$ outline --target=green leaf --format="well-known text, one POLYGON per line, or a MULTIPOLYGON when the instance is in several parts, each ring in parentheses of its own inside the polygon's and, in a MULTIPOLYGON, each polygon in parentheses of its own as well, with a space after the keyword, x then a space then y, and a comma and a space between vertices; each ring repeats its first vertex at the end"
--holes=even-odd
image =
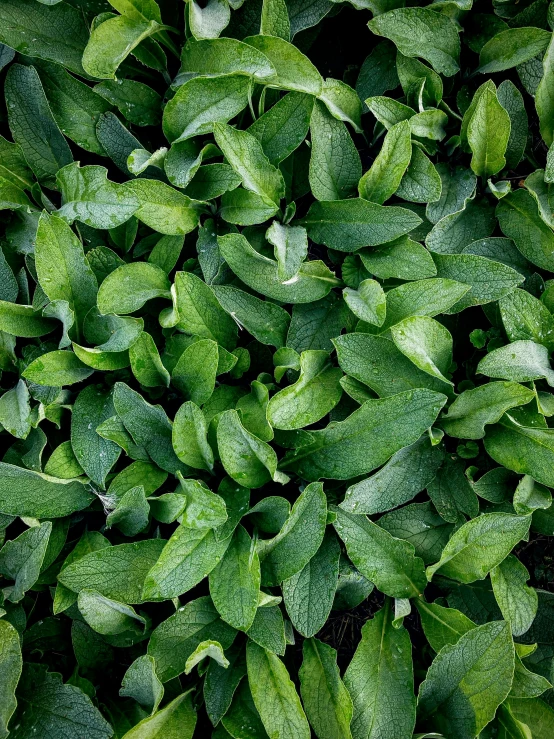
MULTIPOLYGON (((486 88, 480 96, 468 124, 467 132, 468 142, 473 154, 470 167, 477 176, 488 177, 495 174, 505 167, 506 162, 505 155, 510 135, 511 126, 509 116, 498 100, 495 89, 486 88)), ((512 29, 506 33, 523 29, 512 29)))
POLYGON ((217 444, 222 463, 228 475, 239 484, 249 488, 257 488, 276 478, 277 458, 272 448, 245 429, 237 412, 233 410, 228 410, 219 416, 217 428, 217 444))
POLYGON ((214 460, 213 452, 207 441, 207 425, 203 414, 196 404, 188 400, 178 410, 174 420, 172 432, 172 444, 178 458, 187 465, 196 469, 206 469, 212 472, 214 460))
POLYGON ((150 655, 144 654, 136 659, 131 663, 124 676, 122 682, 122 686, 119 693, 121 697, 132 697, 146 709, 153 713, 157 710, 164 693, 164 688, 155 671, 155 661, 150 655))
POLYGON ((187 659, 202 642, 210 639, 219 642, 224 649, 230 647, 236 635, 236 631, 220 619, 219 615, 211 601, 207 596, 189 602, 167 619, 161 622, 152 633, 148 646, 148 654, 155 659, 157 673, 162 682, 166 682, 184 672, 187 659))
POLYGON ((465 474, 464 466, 461 460, 447 456, 444 461, 436 476, 426 487, 430 498, 437 511, 443 519, 451 523, 460 522, 462 514, 466 514, 472 518, 478 515, 479 509, 478 499, 465 474))
POLYGON ((308 717, 318 737, 322 739, 351 739, 350 723, 352 718, 353 710, 352 700, 341 678, 336 662, 336 651, 331 647, 315 638, 304 640, 303 647, 303 662, 299 671, 301 696, 308 717))
POLYGON ((57 350, 42 355, 29 364, 22 375, 29 381, 41 385, 57 387, 74 384, 83 381, 91 375, 93 370, 88 367, 71 351, 57 350))
POLYGON ((337 79, 327 78, 324 82, 323 91, 320 98, 325 104, 332 116, 339 120, 345 121, 351 125, 357 133, 363 133, 361 122, 362 106, 360 98, 350 86, 337 79))
POLYGON ((520 424, 516 419, 506 415, 499 424, 492 426, 487 432, 484 443, 487 453, 498 463, 518 473, 531 475, 536 481, 549 486, 553 485, 554 477, 551 466, 554 452, 554 435, 551 429, 526 427, 520 424))
POLYGON ((359 183, 359 192, 361 197, 373 202, 381 204, 387 200, 396 192, 407 169, 412 155, 411 130, 408 121, 403 120, 391 127, 386 134, 381 148, 370 169, 364 174, 359 183))
POLYGON ((17 690, 18 708, 13 720, 14 728, 9 734, 17 739, 35 735, 50 739, 65 735, 80 739, 108 739, 113 736, 112 727, 106 721, 87 695, 79 688, 71 684, 62 682, 62 677, 59 673, 47 672, 46 666, 32 663, 26 663, 17 690))
POLYGON ((321 93, 323 81, 320 74, 310 60, 294 46, 283 39, 273 36, 259 35, 257 36, 250 36, 244 39, 245 43, 261 52, 269 59, 275 70, 275 74, 265 80, 266 84, 271 84, 283 89, 304 92, 317 96, 321 93))
POLYGON ((148 300, 159 297, 170 297, 170 283, 166 274, 161 268, 149 263, 139 262, 134 262, 120 266, 109 274, 102 283, 98 292, 98 309, 103 314, 129 314, 141 308, 148 300))
POLYGON ((312 111, 310 123, 311 139, 312 143, 309 172, 309 179, 312 193, 317 200, 324 201, 342 200, 354 194, 362 172, 360 157, 344 123, 332 116, 321 102, 316 101, 312 111))
POLYGON ((520 636, 528 630, 536 616, 538 605, 538 597, 535 590, 527 585, 529 574, 524 565, 514 555, 510 555, 490 572, 491 582, 496 599, 505 620, 509 622, 513 636, 520 636))
POLYGON ((2 667, 1 692, 2 698, 0 702, 0 736, 4 739, 8 736, 9 732, 7 728, 9 721, 17 706, 15 692, 22 670, 22 660, 20 639, 17 630, 3 618, 0 622, 0 663, 2 667))
POLYGON ((215 341, 228 350, 234 349, 236 342, 237 330, 234 320, 223 310, 212 290, 202 280, 192 273, 188 272, 177 272, 175 276, 175 305, 178 317, 177 328, 189 334, 194 334, 215 341))
POLYGON ((271 301, 262 300, 255 296, 231 286, 225 285, 213 285, 212 289, 219 303, 229 315, 233 317, 236 322, 242 326, 256 339, 263 344, 273 345, 278 349, 285 345, 290 322, 289 314, 271 301))
POLYGON ((222 255, 233 271, 245 284, 263 295, 286 303, 310 303, 326 296, 332 288, 341 283, 322 261, 304 262, 295 278, 287 284, 281 281, 278 274, 279 266, 277 262, 257 252, 242 234, 230 234, 217 238, 222 255))
POLYGON ((516 66, 523 63, 544 52, 548 45, 551 37, 551 32, 539 28, 527 27, 510 28, 495 35, 485 44, 481 50, 479 60, 479 72, 488 74, 502 71, 516 66))
POLYGON ((340 547, 336 538, 330 530, 325 537, 318 551, 301 570, 291 577, 283 581, 282 586, 283 597, 288 614, 295 629, 306 638, 314 636, 325 624, 330 614, 338 582, 340 547))
POLYGON ((420 57, 430 62, 436 71, 447 76, 453 76, 459 69, 460 43, 456 26, 449 18, 429 8, 398 8, 382 14, 371 20, 368 24, 371 31, 376 34, 391 39, 403 55, 410 57, 420 57))
POLYGON ((446 375, 448 374, 452 363, 453 340, 451 334, 442 324, 427 316, 411 316, 392 326, 391 331, 392 338, 397 348, 421 370, 447 383, 452 384, 446 375))
POLYGON ((504 80, 499 86, 497 90, 497 96, 498 100, 510 117, 510 135, 506 152, 506 166, 510 169, 515 168, 519 163, 523 156, 527 141, 528 131, 528 119, 522 94, 514 84, 509 80, 504 80))
POLYGON ((0 42, 22 54, 52 61, 80 75, 84 74, 81 62, 83 52, 88 39, 87 25, 80 11, 67 3, 55 4, 50 7, 37 3, 32 0, 6 0, 0 9, 0 42), (62 27, 66 33, 59 34, 62 27))
POLYGON ((74 162, 58 171, 56 178, 57 183, 62 193, 63 203, 56 215, 71 224, 74 220, 78 220, 93 228, 102 229, 114 228, 128 221, 138 208, 140 204, 139 200, 126 185, 119 185, 108 180, 106 168, 96 166, 80 167, 78 163, 74 162))
POLYGON ((290 22, 287 7, 285 0, 264 0, 262 7, 261 22, 260 33, 264 35, 277 36, 288 42, 290 39, 290 22))
POLYGON ((236 74, 251 76, 263 84, 269 78, 275 75, 275 69, 266 55, 250 45, 236 39, 227 37, 209 40, 201 40, 189 39, 182 49, 181 62, 181 72, 185 74, 198 75, 205 77, 236 74))
POLYGON ((306 351, 300 355, 300 376, 296 383, 280 391, 271 398, 267 410, 267 416, 270 423, 274 428, 291 430, 311 425, 325 416, 340 400, 342 393, 342 388, 339 383, 342 374, 341 370, 332 366, 330 362, 328 353, 320 351, 306 351))
POLYGON ((392 626, 391 601, 387 600, 384 607, 365 623, 362 629, 362 637, 344 676, 345 685, 352 699, 354 711, 351 727, 352 736, 367 739, 409 739, 414 731, 416 707, 411 649, 409 634, 403 626, 397 629, 392 626))
MULTIPOLYGON (((163 117, 163 131, 170 142, 182 141, 194 136, 213 131, 216 123, 225 123, 238 114, 248 105, 248 91, 250 83, 248 77, 236 73, 220 77, 200 77, 191 79, 179 88, 174 96, 165 107, 163 117)), ((204 42, 198 42, 193 48, 197 47, 204 42)))
POLYGON ((20 379, 15 387, 4 393, 0 398, 0 425, 13 436, 21 439, 25 439, 31 431, 31 418, 30 397, 26 384, 20 379))
POLYGON ((105 635, 116 635, 131 630, 138 631, 144 629, 146 623, 145 619, 137 614, 132 607, 108 598, 91 589, 84 589, 79 592, 77 603, 79 610, 86 622, 98 633, 105 635))
POLYGON ((85 508, 92 502, 93 496, 82 483, 72 479, 66 480, 59 479, 3 462, 0 465, 0 510, 5 514, 38 518, 60 518, 85 508))
POLYGON ((261 145, 257 139, 246 131, 241 131, 222 123, 215 123, 213 129, 216 142, 230 165, 241 178, 244 187, 258 195, 263 199, 279 205, 279 201, 284 195, 284 182, 280 171, 270 163, 264 153, 261 145))
POLYGON ((167 739, 192 739, 196 724, 197 716, 192 703, 191 692, 187 691, 177 697, 151 716, 145 718, 124 734, 124 739, 154 739, 158 736, 163 736, 167 739))
POLYGON ((498 707, 509 694, 514 672, 514 649, 508 624, 502 621, 494 621, 470 630, 455 643, 444 647, 435 658, 419 691, 418 712, 423 719, 432 717, 432 727, 453 736, 466 737, 475 736, 492 720, 498 707), (494 680, 489 679, 493 670, 494 680))
POLYGON ((172 425, 165 412, 160 406, 147 403, 140 394, 133 390, 124 383, 119 382, 114 385, 113 398, 115 410, 122 423, 136 445, 143 448, 157 465, 163 469, 174 474, 178 470, 188 469, 179 461, 172 447, 172 425))
POLYGON ((517 382, 525 382, 545 378, 550 385, 554 385, 554 372, 550 367, 548 350, 543 345, 527 340, 520 340, 493 350, 486 355, 479 363, 476 372, 489 376, 517 382))
POLYGON ((521 289, 517 289, 500 300, 498 304, 504 327, 510 341, 531 340, 538 344, 542 344, 550 350, 554 350, 554 317, 542 302, 526 291, 521 289))
POLYGON ((302 570, 317 552, 323 540, 327 521, 327 501, 321 483, 312 483, 306 487, 296 500, 288 517, 276 536, 268 540, 260 540, 258 545, 262 574, 262 584, 271 586, 280 584, 302 570))
POLYGON ((549 148, 554 138, 554 129, 551 116, 554 103, 554 80, 553 76, 554 70, 554 44, 551 39, 549 43, 542 61, 541 78, 536 89, 535 100, 535 105, 539 120, 540 130, 543 140, 549 148))
POLYGON ((289 453, 283 462, 283 468, 293 470, 308 480, 323 478, 338 479, 348 479, 370 471, 383 464, 398 450, 416 441, 423 432, 432 425, 447 398, 443 395, 426 389, 417 389, 377 400, 369 400, 345 420, 318 431, 311 432, 313 441, 293 452, 289 453))
POLYGON ((146 575, 142 596, 144 600, 160 600, 176 597, 190 590, 202 580, 218 563, 228 547, 230 540, 217 541, 212 528, 190 528, 181 525, 166 544, 157 561, 146 575))
POLYGON ((126 186, 138 199, 139 207, 135 214, 138 219, 157 232, 169 235, 185 235, 196 228, 198 224, 198 214, 193 206, 193 202, 190 198, 173 188, 157 180, 139 178, 128 182, 126 186))
POLYGON ((462 439, 482 439, 485 435, 485 425, 498 422, 506 411, 512 408, 529 403, 534 397, 533 392, 523 386, 513 382, 492 382, 463 392, 458 396, 449 408, 447 413, 440 421, 440 425, 449 436, 462 439))
POLYGON ((491 513, 482 515, 464 524, 454 533, 443 551, 439 562, 426 569, 429 580, 439 570, 443 575, 464 583, 470 583, 484 578, 491 570, 502 562, 518 542, 527 535, 530 523, 530 516, 516 516, 504 513, 491 513))
POLYGON ((143 331, 137 340, 129 349, 129 355, 132 371, 134 375, 141 385, 147 387, 169 387, 170 376, 161 361, 158 350, 151 335, 143 331))
POLYGON ((345 497, 340 506, 345 511, 358 514, 373 514, 392 509, 411 500, 433 480, 443 459, 443 453, 440 448, 431 445, 428 439, 423 437, 412 445, 404 447, 394 454, 390 459, 377 473, 347 488, 345 497))
POLYGON ((210 594, 215 605, 223 620, 235 628, 242 631, 248 631, 252 625, 256 614, 261 579, 259 558, 255 546, 244 528, 240 525, 235 531, 228 547, 219 564, 210 572, 209 579, 210 594))
POLYGON ((436 268, 431 256, 425 247, 405 235, 389 243, 370 250, 359 251, 359 255, 365 268, 371 273, 382 279, 394 278, 408 280, 418 280, 436 276, 436 268))
POLYGON ((119 66, 135 48, 144 40, 165 28, 155 21, 144 21, 124 15, 108 18, 94 27, 83 53, 82 61, 85 72, 92 77, 102 79, 115 79, 115 74, 119 66))
POLYGON ((420 558, 414 556, 414 548, 412 544, 393 537, 386 531, 362 515, 354 515, 337 508, 335 510, 337 517, 334 525, 339 535, 344 542, 349 557, 358 570, 386 594, 398 598, 408 598, 422 593, 425 587, 425 576, 423 562, 420 558))
POLYGON ((13 585, 7 587, 6 600, 16 603, 22 600, 26 592, 34 586, 39 577, 52 529, 52 523, 48 521, 36 526, 31 527, 17 537, 6 542, 0 551, 0 573, 10 580, 15 581, 13 585))
POLYGON ((283 739, 310 739, 310 729, 296 690, 283 663, 277 656, 249 640, 246 647, 248 678, 250 687, 255 704, 260 714, 264 726, 269 735, 279 736, 283 739))
POLYGON ((380 284, 374 280, 368 279, 362 281, 359 285, 357 291, 347 287, 343 291, 343 296, 346 303, 354 315, 362 321, 378 326, 380 326, 384 323, 386 315, 386 296, 380 284))
POLYGON ((98 591, 104 597, 126 603, 143 603, 142 591, 145 578, 160 556, 166 542, 160 539, 149 539, 137 542, 107 547, 87 554, 68 565, 58 574, 58 579, 63 585, 77 593, 85 589, 98 591))
POLYGON ((172 372, 171 379, 174 386, 189 400, 199 406, 208 401, 214 391, 217 371, 219 353, 216 342, 206 339, 201 339, 185 349, 172 372))
POLYGON ((302 227, 283 226, 275 220, 266 232, 266 238, 275 247, 275 255, 278 265, 278 276, 284 282, 290 280, 295 277, 300 269, 308 253, 308 243, 306 230, 302 227))
POLYGON ((441 193, 441 179, 435 167, 428 157, 424 154, 418 146, 412 144, 410 163, 396 192, 397 196, 411 202, 418 203, 428 203, 437 201, 440 197, 441 193))
POLYGON ((80 324, 89 310, 96 305, 97 282, 84 253, 82 244, 65 222, 58 217, 43 212, 40 217, 36 236, 35 253, 35 263, 41 287, 50 300, 66 300, 70 308, 76 315, 80 324))
POLYGON ((434 651, 438 653, 444 646, 456 644, 459 638, 477 625, 461 612, 454 608, 447 608, 436 603, 428 603, 419 597, 415 602, 426 638, 434 651))
POLYGON ((544 223, 539 214, 537 205, 532 196, 521 188, 501 199, 496 208, 496 213, 503 233, 514 241, 518 249, 529 261, 543 269, 550 271, 554 268, 554 260, 552 256, 554 249, 554 236, 551 229, 544 223))
MULTIPOLYGON (((248 132, 258 139, 266 156, 273 165, 277 165, 288 157, 306 138, 310 125, 310 119, 315 99, 310 95, 298 92, 291 92, 279 100, 267 111, 262 115, 248 128, 248 132)), ((252 51, 251 47, 246 47, 252 51)))

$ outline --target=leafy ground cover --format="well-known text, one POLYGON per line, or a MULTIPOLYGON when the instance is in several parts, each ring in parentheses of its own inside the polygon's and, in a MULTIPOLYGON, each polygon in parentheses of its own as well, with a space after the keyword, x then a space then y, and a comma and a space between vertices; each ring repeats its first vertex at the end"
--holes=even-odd
POLYGON ((186 0, 1 0, 0 65, 5 104, 0 114, 0 421, 3 446, 0 475, 0 738, 137 739, 410 739, 414 736, 453 739, 551 739, 554 735, 554 506, 554 371, 550 364, 554 338, 554 14, 545 0, 444 0, 410 8, 395 0, 186 0))

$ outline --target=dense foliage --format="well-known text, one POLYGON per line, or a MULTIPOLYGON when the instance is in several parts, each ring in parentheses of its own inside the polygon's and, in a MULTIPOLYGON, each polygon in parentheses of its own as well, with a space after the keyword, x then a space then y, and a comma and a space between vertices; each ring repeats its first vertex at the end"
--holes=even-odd
POLYGON ((155 739, 411 739, 413 735, 457 739, 554 738, 554 601, 552 563, 554 463, 554 279, 554 16, 545 0, 440 0, 407 8, 397 0, 0 0, 0 65, 5 101, 0 117, 0 437, 0 739, 155 739))

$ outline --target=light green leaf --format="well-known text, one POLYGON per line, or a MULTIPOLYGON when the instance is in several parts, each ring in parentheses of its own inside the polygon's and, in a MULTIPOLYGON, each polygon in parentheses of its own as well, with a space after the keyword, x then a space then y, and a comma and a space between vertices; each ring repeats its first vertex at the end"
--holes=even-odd
POLYGON ((0 738, 5 739, 9 733, 7 728, 9 721, 17 706, 15 692, 22 670, 22 660, 20 638, 16 628, 3 618, 0 622, 0 662, 1 668, 0 672, 1 678, 0 723, 0 738))
POLYGON ((98 309, 103 314, 116 313, 120 315, 134 312, 143 306, 147 301, 157 297, 170 297, 170 283, 166 274, 161 268, 149 263, 139 262, 133 262, 119 267, 108 275, 101 285, 98 294, 98 309))
POLYGON ((154 230, 166 235, 185 235, 196 228, 199 221, 197 212, 193 206, 193 201, 187 196, 162 182, 155 180, 138 178, 127 183, 126 187, 138 198, 139 206, 135 214, 138 219, 154 230))
POLYGON ((421 222, 418 216, 410 210, 396 206, 382 206, 359 198, 340 201, 318 202, 313 203, 307 215, 301 222, 307 229, 309 238, 316 242, 337 250, 351 252, 365 246, 374 246, 392 241, 416 228, 421 222))
POLYGON ((354 711, 351 727, 352 735, 356 739, 410 739, 414 729, 416 707, 410 637, 404 626, 393 628, 390 601, 387 600, 384 607, 365 623, 362 629, 362 637, 344 677, 345 684, 352 699, 354 711))
POLYGON ((83 363, 71 350, 57 350, 43 354, 29 364, 23 373, 23 377, 31 382, 41 385, 57 387, 78 383, 88 378, 94 371, 83 363))
POLYGON ((242 326, 261 343, 273 345, 278 349, 285 345, 290 321, 290 315, 277 305, 270 301, 262 300, 255 296, 231 286, 227 285, 213 285, 212 289, 218 301, 227 313, 233 317, 235 321, 242 326))
POLYGON ((197 716, 192 703, 191 691, 187 691, 177 697, 152 716, 145 718, 124 734, 123 739, 155 739, 162 736, 166 739, 192 739, 197 721, 197 716))
POLYGON ((367 401, 345 420, 331 425, 325 429, 311 432, 313 441, 286 456, 283 462, 284 469, 292 469, 306 479, 313 480, 321 477, 333 479, 348 479, 370 471, 383 464, 399 449, 415 442, 424 431, 432 425, 447 397, 431 390, 417 389, 381 399, 367 401))
POLYGON ((246 648, 248 679, 254 702, 262 720, 264 726, 269 735, 277 736, 283 739, 310 739, 310 728, 295 688, 284 665, 276 655, 249 641, 246 648))
POLYGON ((504 327, 510 341, 531 340, 546 347, 551 351, 554 350, 554 317, 542 302, 523 289, 517 289, 500 300, 498 304, 504 327))
POLYGON ((480 65, 478 71, 484 74, 496 73, 519 65, 544 52, 548 45, 551 37, 551 33, 540 28, 530 27, 520 27, 516 28, 510 28, 494 35, 481 49, 479 61, 480 65))
POLYGON ((132 372, 140 384, 146 387, 169 387, 170 376, 161 361, 158 350, 151 335, 146 332, 142 332, 138 338, 129 349, 129 355, 132 372))
POLYGON ((263 0, 260 28, 260 34, 279 37, 288 42, 290 39, 290 23, 287 6, 285 0, 263 0))
POLYGON ((397 8, 377 16, 368 23, 370 29, 373 33, 391 39, 403 55, 410 57, 420 57, 430 62, 436 71, 447 76, 453 76, 459 69, 460 43, 456 26, 448 17, 430 8, 397 8))
POLYGON ((534 397, 533 392, 519 383, 507 382, 493 382, 462 392, 449 407, 447 415, 443 416, 439 424, 449 436, 462 439, 482 439, 485 435, 485 425, 498 422, 504 413, 511 408, 529 403, 534 397))
POLYGON ((275 69, 267 56, 250 45, 234 38, 220 38, 216 39, 198 41, 190 38, 183 47, 181 58, 181 74, 206 77, 225 75, 240 74, 253 77, 257 81, 264 84, 267 79, 275 75, 275 69))
POLYGON ((360 251, 359 255, 365 268, 372 274, 382 279, 395 278, 405 280, 417 280, 436 276, 436 268, 432 258, 427 249, 407 236, 403 236, 388 244, 382 245, 373 249, 360 251))
POLYGON ((463 583, 470 583, 484 578, 491 570, 502 562, 517 543, 527 535, 530 523, 530 516, 516 516, 505 513, 491 513, 479 516, 462 525, 452 536, 442 553, 440 561, 427 569, 427 575, 430 580, 438 570, 443 575, 463 583))
POLYGON ((166 682, 184 672, 187 659, 202 642, 208 640, 218 641, 224 649, 229 649, 236 635, 236 631, 220 619, 219 615, 209 597, 203 597, 189 602, 160 624, 153 632, 148 645, 148 654, 155 659, 157 673, 162 682, 166 682))
POLYGON ((348 287, 343 290, 343 296, 346 303, 354 315, 361 320, 379 327, 384 323, 386 315, 386 296, 381 286, 377 281, 370 279, 366 279, 360 283, 356 291, 348 287))
POLYGON ((450 333, 442 324, 427 316, 411 316, 392 326, 391 333, 394 342, 398 349, 420 369, 434 377, 447 383, 453 384, 447 377, 452 363, 453 340, 450 333))
POLYGON ((213 127, 216 122, 225 123, 235 116, 248 105, 249 77, 236 74, 216 78, 202 77, 191 79, 179 88, 174 96, 166 105, 163 116, 163 131, 170 142, 183 141, 193 136, 214 131, 213 127))
POLYGON ((52 524, 49 520, 39 525, 31 527, 15 538, 7 541, 0 551, 0 573, 9 580, 13 580, 14 584, 7 587, 5 596, 7 600, 16 603, 22 600, 26 592, 31 589, 38 579, 43 563, 52 529, 52 524))
POLYGON ((105 635, 116 635, 129 630, 139 631, 144 629, 146 623, 145 619, 137 614, 133 608, 117 601, 107 598, 94 590, 84 589, 79 592, 77 603, 79 610, 87 623, 98 633, 105 635))
POLYGON ((349 557, 358 570, 386 594, 398 598, 409 598, 422 593, 425 587, 425 575, 423 561, 414 555, 414 548, 412 544, 393 537, 386 531, 362 515, 353 515, 336 507, 336 520, 333 524, 344 543, 349 557))
POLYGON ((135 212, 139 208, 140 202, 133 192, 128 189, 126 185, 119 185, 107 180, 107 171, 104 167, 96 166, 81 167, 75 162, 59 170, 56 176, 57 183, 62 193, 63 203, 56 215, 71 224, 74 220, 78 220, 94 228, 101 229, 114 228, 126 222, 135 212))
POLYGON ((418 712, 423 719, 432 717, 433 727, 453 737, 463 737, 476 736, 493 718, 499 705, 504 701, 510 690, 514 672, 514 649, 508 623, 501 621, 494 621, 470 630, 454 644, 445 646, 435 658, 419 691, 418 712))
POLYGON ((0 396, 0 423, 3 428, 16 438, 25 439, 31 431, 31 417, 30 398, 27 386, 24 381, 20 379, 15 387, 7 391, 0 396))
POLYGON ((229 23, 231 15, 229 4, 227 0, 210 0, 205 4, 199 5, 196 0, 188 0, 186 4, 188 11, 188 20, 191 31, 195 39, 216 39, 229 23))
POLYGON ((126 671, 122 681, 122 686, 119 692, 120 696, 134 698, 143 707, 152 713, 156 711, 164 694, 164 688, 156 672, 155 660, 149 654, 144 654, 134 660, 126 671))
POLYGON ((225 553, 217 566, 210 572, 209 579, 210 594, 215 605, 223 620, 235 628, 242 631, 248 631, 252 625, 257 611, 261 579, 259 558, 254 544, 246 531, 242 526, 238 526, 225 553))
POLYGON ((526 382, 538 379, 545 378, 549 385, 554 386, 554 372, 550 367, 548 350, 543 345, 527 340, 520 340, 493 350, 486 355, 479 363, 476 372, 489 376, 517 382, 526 382))
POLYGON ((264 153, 261 145, 257 139, 246 131, 241 131, 222 123, 214 123, 213 129, 216 142, 229 163, 241 178, 243 186, 261 197, 277 205, 284 194, 284 182, 280 171, 270 163, 264 153))
POLYGON ((312 144, 309 171, 309 180, 312 193, 317 200, 324 201, 342 200, 351 196, 355 193, 357 184, 362 174, 361 161, 353 141, 344 123, 332 116, 324 105, 320 101, 316 101, 313 108, 310 122, 311 140, 312 144))
POLYGON ((421 597, 414 601, 418 610, 425 635, 432 649, 438 653, 444 646, 455 644, 463 635, 476 626, 465 614, 454 608, 447 608, 436 603, 427 603, 421 597))
POLYGON ((542 61, 542 76, 537 87, 535 97, 535 106, 539 118, 540 132, 545 143, 549 148, 554 138, 554 128, 552 114, 554 107, 554 42, 551 40, 548 45, 547 49, 542 61))
POLYGON ((174 420, 172 432, 172 442, 175 452, 181 461, 193 468, 212 470, 214 461, 213 453, 207 441, 207 428, 204 416, 198 406, 189 401, 184 403, 178 410, 174 420))
POLYGON ((350 724, 353 712, 352 700, 341 678, 336 662, 336 650, 315 638, 304 640, 303 647, 303 661, 299 671, 301 696, 307 715, 319 739, 352 739, 350 724))
POLYGON ((342 388, 339 383, 342 374, 341 370, 332 366, 327 352, 317 351, 306 351, 300 355, 300 376, 296 383, 280 391, 270 399, 267 411, 267 416, 269 421, 274 428, 290 430, 301 428, 311 425, 325 416, 340 400, 342 393, 342 388))
POLYGON ((270 540, 259 540, 258 547, 262 571, 262 584, 270 586, 278 585, 302 570, 317 552, 323 540, 327 518, 327 501, 321 483, 312 483, 306 487, 296 500, 288 517, 277 535, 270 540))
POLYGON ((360 180, 358 189, 361 197, 373 202, 381 204, 387 200, 396 192, 407 169, 412 155, 411 130, 408 121, 404 120, 390 127, 386 134, 381 148, 371 167, 360 180))
MULTIPOLYGON (((265 154, 272 164, 276 166, 298 148, 305 139, 309 130, 311 113, 314 105, 314 98, 310 95, 298 92, 291 92, 279 100, 267 111, 262 115, 248 128, 248 132, 257 138, 261 145, 265 154)), ((252 47, 246 47, 252 51, 252 47)))
POLYGON ((540 217, 537 204, 531 195, 522 188, 509 194, 500 200, 495 211, 503 233, 514 241, 517 248, 529 261, 543 269, 550 271, 554 270, 554 235, 549 227, 540 217))
POLYGON ((67 516, 74 512, 86 508, 94 499, 92 495, 82 483, 72 479, 66 480, 59 479, 23 468, 2 462, 0 466, 0 510, 5 514, 38 518, 59 518, 67 516))
POLYGON ((471 162, 471 168, 475 174, 485 178, 495 174, 505 167, 506 162, 505 155, 510 135, 511 125, 509 116, 498 100, 496 90, 487 87, 480 96, 468 124, 467 132, 468 142, 473 154, 471 162))
POLYGON ((339 120, 345 121, 351 125, 357 133, 363 133, 361 121, 362 108, 361 99, 351 87, 338 79, 328 78, 324 82, 322 94, 319 97, 325 104, 331 115, 339 120))
POLYGON ((71 421, 71 445, 77 461, 88 477, 99 486, 104 488, 106 477, 119 457, 121 450, 116 444, 99 436, 96 429, 100 424, 115 414, 115 410, 111 393, 95 386, 89 386, 80 392, 74 403, 71 421))
POLYGON ((554 430, 547 428, 535 428, 523 426, 507 414, 499 424, 491 427, 487 432, 484 443, 487 453, 498 463, 520 474, 527 474, 533 477, 536 481, 548 486, 554 486, 554 477, 552 465, 554 458, 554 430))
POLYGON ((228 475, 239 484, 249 488, 257 488, 276 478, 277 458, 272 448, 245 429, 236 410, 228 410, 220 415, 217 427, 217 444, 222 463, 228 475))
POLYGON ((514 636, 521 636, 529 629, 536 615, 538 606, 538 597, 535 590, 527 585, 529 574, 525 566, 512 554, 505 559, 490 572, 492 587, 498 604, 504 618, 509 623, 514 636))
POLYGON ((256 291, 273 299, 289 303, 310 303, 320 299, 327 295, 333 286, 341 283, 322 261, 304 262, 295 278, 285 285, 279 278, 277 262, 255 251, 243 235, 234 234, 218 237, 218 242, 222 255, 233 271, 243 282, 256 291))
POLYGON ((185 349, 174 368, 171 377, 172 383, 187 399, 193 401, 198 407, 208 401, 214 391, 219 357, 217 342, 207 339, 201 339, 185 349))
POLYGON ((427 438, 423 437, 415 443, 401 449, 375 474, 347 488, 345 497, 340 506, 345 511, 358 514, 373 514, 392 509, 409 501, 433 480, 443 459, 442 449, 431 445, 427 438))
POLYGON ((328 531, 318 551, 301 570, 291 577, 283 581, 282 586, 283 597, 288 614, 295 629, 306 638, 313 637, 325 624, 331 611, 338 582, 340 547, 336 538, 332 531, 328 531))
POLYGON ((271 84, 283 89, 305 92, 317 96, 321 94, 323 82, 321 76, 316 68, 305 55, 300 52, 296 47, 283 39, 273 36, 258 35, 245 38, 244 42, 261 52, 269 59, 275 70, 275 74, 265 80, 265 84, 271 84))
POLYGON ((293 279, 298 272, 308 253, 308 242, 306 230, 302 227, 298 226, 293 227, 281 224, 274 220, 272 224, 267 230, 266 235, 267 240, 274 246, 275 254, 275 258, 278 264, 278 276, 284 282, 293 279))
POLYGON ((124 15, 119 15, 103 21, 93 29, 83 54, 82 61, 85 72, 92 77, 102 79, 115 79, 115 74, 119 66, 127 57, 142 41, 164 29, 160 24, 153 20, 149 21, 138 19, 124 15))

